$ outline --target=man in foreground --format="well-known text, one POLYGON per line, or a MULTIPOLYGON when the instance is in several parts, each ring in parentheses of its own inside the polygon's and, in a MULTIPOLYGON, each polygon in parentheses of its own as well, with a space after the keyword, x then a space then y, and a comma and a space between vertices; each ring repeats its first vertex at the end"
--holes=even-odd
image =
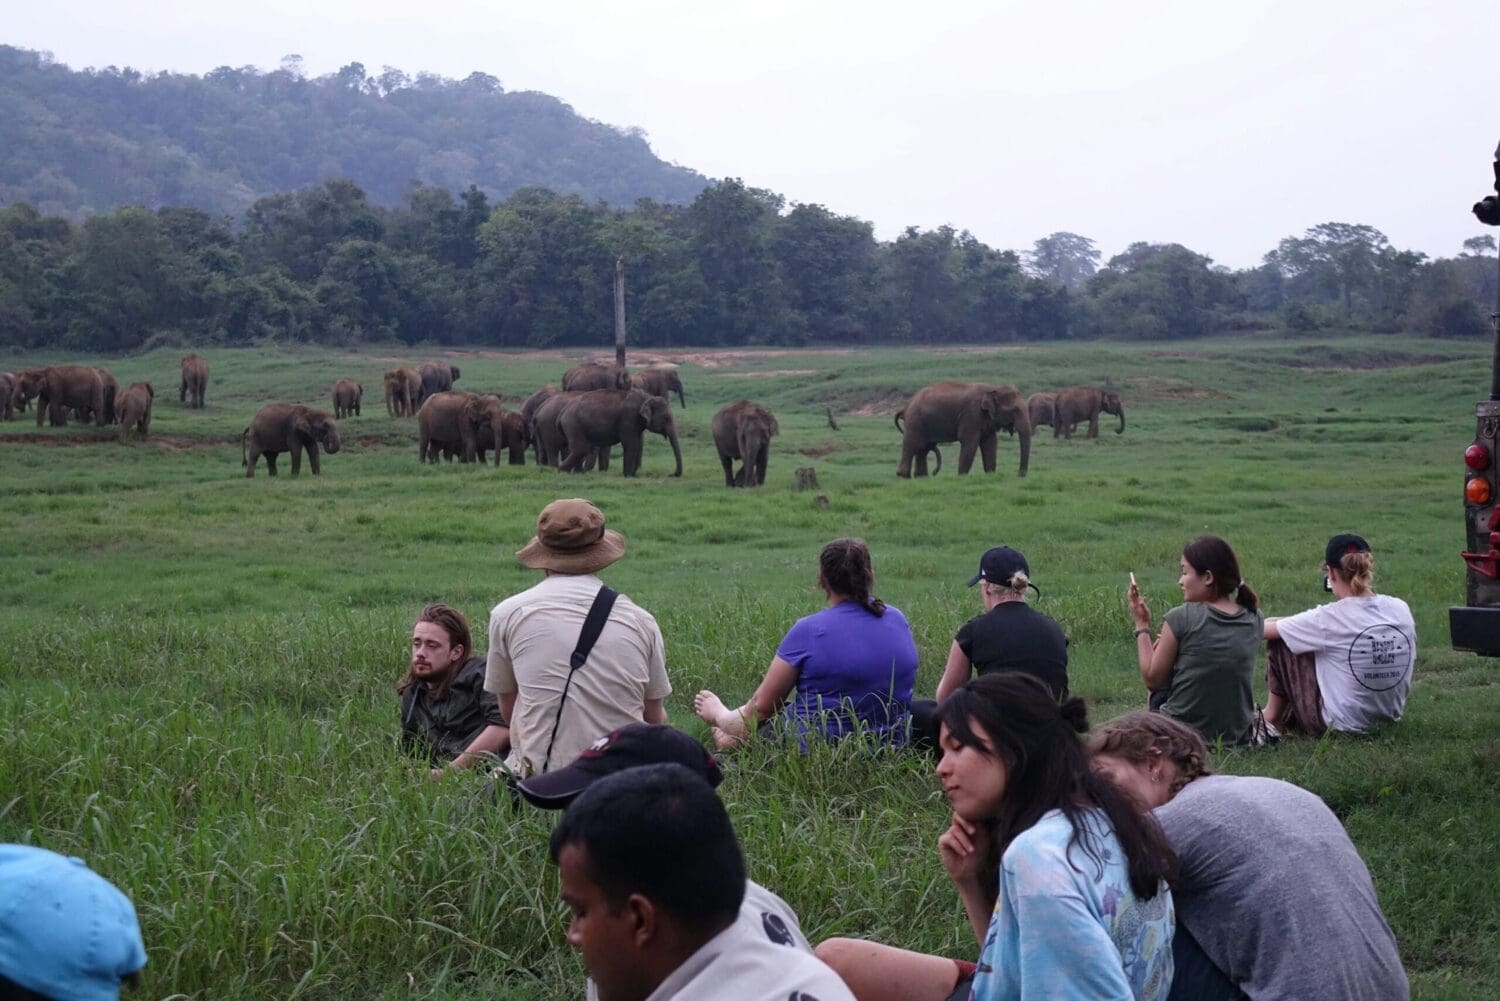
POLYGON ((425 606, 413 628, 408 672, 397 685, 400 700, 402 748, 427 758, 433 778, 477 764, 485 755, 499 754, 509 746, 509 732, 495 696, 483 689, 485 658, 474 655, 470 627, 461 612, 447 605, 436 603, 425 606))
MULTIPOLYGON (((717 788, 724 778, 715 758, 693 737, 673 727, 634 723, 600 739, 569 766, 517 782, 518 791, 532 804, 543 809, 563 809, 599 779, 630 769, 655 764, 678 763, 704 780, 712 788, 717 788)), ((812 948, 802 932, 797 915, 785 901, 764 886, 747 879, 736 923, 746 934, 762 937, 772 944, 812 953, 812 948)), ((597 987, 591 978, 586 984, 586 1001, 598 1001, 597 987)))
POLYGON ((539 775, 569 762, 600 737, 632 722, 666 723, 663 699, 670 693, 661 632, 653 616, 603 584, 596 574, 622 557, 626 545, 620 533, 606 529, 603 512, 585 499, 564 499, 547 504, 538 517, 536 536, 515 555, 524 566, 544 571, 546 577, 534 587, 505 599, 491 611, 486 689, 499 697, 500 710, 511 726, 508 768, 519 776, 539 775))
POLYGON ((559 867, 562 896, 571 913, 567 939, 579 951, 603 1001, 690 1001, 731 998, 737 1001, 854 1001, 838 976, 809 954, 779 945, 737 922, 746 885, 745 865, 727 813, 712 788, 695 773, 677 763, 633 767, 593 782, 569 807, 551 836, 551 857, 559 867))

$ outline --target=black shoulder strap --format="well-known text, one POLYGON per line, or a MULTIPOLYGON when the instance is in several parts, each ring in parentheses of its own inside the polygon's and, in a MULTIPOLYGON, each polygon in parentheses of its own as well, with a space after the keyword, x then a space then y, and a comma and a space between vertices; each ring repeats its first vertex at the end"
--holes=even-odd
POLYGON ((618 596, 617 592, 607 586, 601 586, 587 614, 574 650, 570 656, 569 669, 562 694, 559 700, 553 728, 544 757, 541 773, 545 773, 549 769, 551 755, 563 710, 571 685, 572 677, 584 664, 601 633, 618 596))

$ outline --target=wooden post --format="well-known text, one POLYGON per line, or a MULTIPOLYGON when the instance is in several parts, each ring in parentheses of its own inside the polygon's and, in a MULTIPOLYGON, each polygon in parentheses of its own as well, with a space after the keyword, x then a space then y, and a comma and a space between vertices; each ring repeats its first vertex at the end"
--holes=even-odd
POLYGON ((615 265, 614 288, 614 317, 615 363, 618 368, 624 368, 626 364, 626 347, 624 266, 622 258, 618 258, 615 265))

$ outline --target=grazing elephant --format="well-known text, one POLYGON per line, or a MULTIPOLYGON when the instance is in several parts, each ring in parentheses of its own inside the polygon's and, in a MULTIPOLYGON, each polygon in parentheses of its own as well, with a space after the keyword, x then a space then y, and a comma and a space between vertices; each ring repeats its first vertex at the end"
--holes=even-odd
POLYGON ((103 405, 104 421, 97 421, 97 415, 91 413, 88 408, 80 407, 75 409, 75 413, 78 418, 85 421, 94 418, 98 424, 113 424, 116 420, 116 398, 118 394, 118 382, 109 370, 98 366, 91 366, 99 376, 103 387, 103 405))
POLYGON ((1034 431, 1041 426, 1055 426, 1056 403, 1058 394, 1054 392, 1039 392, 1031 395, 1027 401, 1028 414, 1034 431))
POLYGON ((25 413, 31 400, 38 399, 38 406, 45 406, 38 398, 46 385, 45 374, 45 369, 38 368, 23 370, 16 374, 15 404, 16 410, 25 413))
POLYGON ((503 409, 499 397, 459 391, 449 391, 431 395, 423 403, 418 413, 419 447, 419 461, 435 462, 439 451, 449 446, 458 448, 461 463, 475 462, 481 440, 496 452, 496 465, 504 442, 503 409))
POLYGON ((119 395, 116 402, 117 414, 120 425, 120 435, 122 442, 132 426, 139 430, 141 437, 145 438, 148 434, 154 395, 154 389, 150 382, 134 382, 119 395))
POLYGON ((0 372, 0 420, 11 421, 15 412, 15 400, 18 394, 16 374, 9 372, 0 372))
MULTIPOLYGON (((580 472, 589 453, 621 443, 623 454, 623 476, 634 477, 639 473, 642 458, 644 432, 648 429, 665 437, 673 448, 676 466, 673 476, 680 477, 682 473, 681 449, 670 406, 664 398, 653 396, 639 389, 628 390, 600 389, 581 393, 562 408, 555 422, 567 442, 567 455, 559 467, 564 472, 580 472)), ((599 463, 602 469, 607 459, 599 463)))
POLYGON ((342 418, 359 415, 362 397, 362 385, 353 379, 342 378, 332 383, 331 394, 336 418, 342 418))
POLYGON ((575 366, 567 370, 562 377, 561 388, 565 391, 586 391, 604 389, 630 390, 633 385, 632 378, 628 370, 620 366, 587 363, 575 366))
POLYGON ((712 434, 725 475, 727 487, 743 486, 752 487, 763 484, 766 479, 770 438, 779 434, 779 426, 774 416, 762 406, 746 399, 722 407, 712 419, 712 434), (733 471, 733 462, 740 458, 742 465, 737 475, 733 471))
POLYGON ((542 466, 551 464, 543 455, 541 437, 537 434, 536 423, 536 414, 543 403, 560 391, 555 386, 545 385, 527 398, 521 405, 520 416, 524 424, 527 441, 532 445, 537 463, 542 466))
POLYGON ((421 377, 415 368, 401 367, 386 371, 383 375, 385 400, 388 416, 415 416, 417 409, 417 403, 421 387, 421 377))
POLYGON ((66 426, 69 410, 76 409, 92 414, 97 424, 103 427, 108 421, 108 412, 105 408, 103 379, 95 367, 81 365, 60 365, 22 373, 22 384, 26 389, 28 397, 34 396, 38 402, 36 417, 37 427, 42 426, 44 415, 49 415, 52 426, 66 426))
POLYGON ((903 432, 901 459, 897 475, 904 478, 911 476, 913 459, 917 464, 916 476, 927 476, 926 453, 936 444, 956 441, 961 444, 958 475, 966 475, 971 469, 976 451, 981 454, 985 473, 995 472, 997 431, 1013 431, 1019 439, 1020 457, 1018 476, 1025 477, 1028 466, 1032 431, 1025 400, 1013 386, 995 386, 963 382, 938 382, 919 390, 895 416, 896 427, 903 432))
POLYGON ((1119 416, 1119 425, 1115 432, 1120 435, 1125 429, 1125 418, 1122 401, 1117 391, 1095 387, 1081 386, 1062 390, 1057 395, 1054 437, 1061 435, 1071 440, 1076 424, 1087 419, 1089 425, 1087 438, 1098 438, 1100 410, 1119 416))
POLYGON ((420 383, 416 404, 419 409, 426 399, 436 393, 452 391, 453 385, 460 377, 460 369, 447 363, 428 361, 418 367, 420 383))
POLYGON ((320 475, 319 444, 331 455, 340 451, 341 443, 336 424, 326 411, 299 404, 269 404, 260 409, 242 433, 242 463, 246 469, 246 477, 253 477, 257 458, 264 454, 269 475, 277 476, 276 460, 281 452, 291 451, 291 475, 299 475, 302 449, 307 451, 312 475, 320 475))
POLYGON ((209 378, 209 366, 203 358, 194 352, 181 357, 181 378, 179 390, 179 402, 185 402, 190 409, 203 409, 206 388, 209 378))
POLYGON ((643 389, 654 396, 668 397, 670 392, 676 392, 681 406, 685 409, 685 399, 683 386, 678 373, 675 369, 661 368, 650 368, 637 371, 631 378, 634 385, 643 389))

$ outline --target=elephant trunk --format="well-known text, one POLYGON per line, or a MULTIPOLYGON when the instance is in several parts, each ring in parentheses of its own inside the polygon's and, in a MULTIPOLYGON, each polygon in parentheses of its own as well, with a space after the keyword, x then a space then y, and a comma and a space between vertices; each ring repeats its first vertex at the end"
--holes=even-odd
POLYGON ((494 464, 497 468, 501 465, 502 451, 504 447, 504 432, 503 425, 497 420, 493 429, 493 442, 494 464))
POLYGON ((1118 411, 1119 421, 1119 425, 1116 431, 1117 434, 1122 434, 1125 429, 1125 417, 1123 408, 1123 404, 1118 411))
POLYGON ((684 390, 679 386, 676 391, 679 398, 679 402, 684 410, 686 407, 684 390))
POLYGON ((668 439, 672 447, 675 461, 675 468, 674 477, 681 477, 683 469, 681 452, 677 433, 674 426, 669 426, 665 435, 668 439))
POLYGON ((325 451, 330 455, 339 452, 341 445, 340 437, 336 428, 330 424, 324 443, 325 451))

